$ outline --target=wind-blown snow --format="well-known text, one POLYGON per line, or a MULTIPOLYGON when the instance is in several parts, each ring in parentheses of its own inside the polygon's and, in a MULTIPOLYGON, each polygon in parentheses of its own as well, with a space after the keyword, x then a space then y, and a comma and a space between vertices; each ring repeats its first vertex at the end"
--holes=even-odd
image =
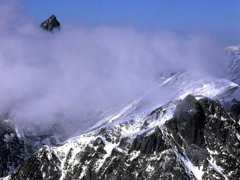
MULTIPOLYGON (((194 73, 184 72, 186 73, 179 73, 170 77, 163 82, 148 93, 142 97, 137 100, 123 107, 121 110, 105 119, 110 122, 116 121, 118 119, 122 119, 128 117, 126 116, 131 116, 148 113, 161 106, 169 102, 177 100, 184 99, 187 95, 191 94, 197 98, 207 97, 213 99, 225 98, 225 97, 229 96, 235 92, 239 87, 238 85, 228 80, 224 79, 219 79, 206 75, 202 75, 194 73)), ((167 110, 168 116, 166 114, 163 118, 167 119, 171 118, 171 114, 174 109, 171 112, 167 110)))
MULTIPOLYGON (((134 101, 128 104, 118 111, 107 116, 103 119, 86 133, 76 137, 71 138, 62 144, 51 149, 59 159, 61 163, 61 168, 62 174, 61 179, 65 178, 67 171, 64 167, 65 161, 72 167, 79 165, 79 161, 75 158, 79 151, 89 146, 96 148, 91 145, 97 138, 101 138, 104 143, 104 149, 107 153, 95 163, 99 165, 96 170, 99 170, 105 161, 111 154, 112 150, 115 148, 120 149, 118 148, 119 142, 115 141, 115 136, 122 138, 128 137, 131 142, 138 135, 140 135, 150 130, 152 130, 157 126, 164 129, 164 123, 168 120, 172 118, 178 101, 187 96, 189 93, 199 98, 203 97, 216 98, 224 97, 234 92, 239 86, 225 79, 218 79, 207 76, 202 76, 189 73, 178 73, 168 78, 148 93, 134 101), (102 128, 111 129, 111 143, 105 137, 98 133, 102 128), (145 122, 147 122, 148 126, 144 126, 145 122)), ((176 155, 192 173, 197 179, 202 179, 203 172, 201 168, 195 167, 186 155, 182 155, 174 149, 173 150, 176 155)), ((216 171, 221 173, 220 169, 212 162, 209 162, 216 171)), ((83 171, 81 175, 82 177, 87 170, 87 167, 82 167, 83 171)), ((132 159, 138 156, 140 152, 134 152, 132 159)), ((209 150, 210 154, 216 153, 209 150)), ((150 172, 152 167, 147 167, 150 172)))
POLYGON ((228 53, 233 53, 238 51, 240 47, 240 45, 236 46, 229 46, 224 49, 228 51, 228 53))

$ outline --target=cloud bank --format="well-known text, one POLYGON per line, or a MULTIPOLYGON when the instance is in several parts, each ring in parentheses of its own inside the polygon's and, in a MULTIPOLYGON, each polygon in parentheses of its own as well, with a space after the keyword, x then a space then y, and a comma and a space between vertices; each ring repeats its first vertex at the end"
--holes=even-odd
POLYGON ((10 1, 2 0, 0 4, 0 87, 0 115, 6 114, 22 123, 32 123, 49 126, 57 122, 64 122, 70 126, 71 123, 83 132, 85 130, 98 121, 100 112, 104 113, 121 106, 144 94, 147 90, 154 86, 158 77, 163 74, 174 73, 180 71, 200 71, 217 75, 223 75, 222 61, 225 57, 222 47, 218 46, 208 34, 200 33, 191 34, 183 37, 163 29, 147 30, 141 30, 130 27, 109 27, 103 26, 91 28, 72 23, 61 23, 62 29, 53 33, 49 33, 41 29, 31 17, 27 17, 23 11, 23 7, 19 1, 15 0, 10 1))

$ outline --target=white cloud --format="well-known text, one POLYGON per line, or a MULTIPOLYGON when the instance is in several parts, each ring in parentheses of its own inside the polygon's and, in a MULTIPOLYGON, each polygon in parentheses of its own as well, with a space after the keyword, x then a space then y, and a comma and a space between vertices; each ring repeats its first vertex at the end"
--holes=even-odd
POLYGON ((61 30, 54 33, 49 33, 40 29, 33 19, 25 16, 22 11, 23 7, 17 0, 11 1, 0 1, 0 40, 0 110, 1 114, 8 113, 13 117, 24 123, 32 122, 41 124, 46 126, 59 121, 64 122, 76 122, 83 131, 99 119, 88 119, 98 109, 105 111, 113 107, 117 107, 128 102, 141 95, 154 85, 154 80, 162 73, 169 73, 186 70, 195 70, 214 73, 218 73, 221 68, 221 62, 224 57, 221 49, 208 35, 198 34, 193 34, 185 37, 181 37, 171 32, 161 29, 149 31, 142 31, 129 27, 103 27, 90 28, 72 24, 63 24, 61 30))

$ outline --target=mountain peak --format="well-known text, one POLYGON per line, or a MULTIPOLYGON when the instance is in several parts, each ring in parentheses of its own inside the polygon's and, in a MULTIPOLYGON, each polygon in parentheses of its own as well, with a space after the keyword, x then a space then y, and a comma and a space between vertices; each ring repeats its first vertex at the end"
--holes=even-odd
POLYGON ((57 19, 55 15, 52 15, 49 17, 50 18, 40 24, 40 27, 46 30, 51 31, 56 28, 60 29, 60 24, 57 19))

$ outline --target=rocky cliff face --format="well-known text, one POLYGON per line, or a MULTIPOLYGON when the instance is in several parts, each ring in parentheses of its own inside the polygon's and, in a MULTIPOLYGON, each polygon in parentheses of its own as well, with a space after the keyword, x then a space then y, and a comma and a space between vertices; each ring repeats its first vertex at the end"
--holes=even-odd
POLYGON ((238 84, 240 84, 240 46, 230 46, 226 48, 226 50, 228 53, 230 58, 227 60, 225 65, 227 70, 228 71, 230 75, 230 79, 234 82, 238 84))
POLYGON ((0 170, 0 177, 6 176, 11 172, 17 168, 23 163, 24 159, 27 155, 25 151, 24 145, 24 141, 20 138, 15 130, 14 123, 9 120, 5 119, 0 121, 0 170))
MULTIPOLYGON (((161 105, 156 106, 144 107, 144 98, 128 105, 118 112, 107 118, 103 121, 101 125, 93 128, 83 135, 71 139, 54 147, 44 145, 40 150, 28 157, 17 171, 11 174, 7 179, 86 179, 177 179, 240 179, 239 156, 240 158, 240 102, 235 99, 227 100, 222 95, 223 92, 233 92, 237 86, 229 82, 227 87, 225 80, 218 84, 214 79, 210 84, 216 83, 219 91, 215 95, 216 89, 211 88, 199 91, 196 91, 196 84, 191 88, 195 91, 189 94, 193 95, 184 95, 186 90, 178 80, 182 80, 183 76, 179 75, 162 82, 164 87, 172 83, 178 86, 178 97, 161 105), (199 92, 204 95, 200 97, 199 92), (182 96, 179 96, 180 91, 182 96)), ((206 84, 201 88, 206 88, 208 82, 203 80, 206 84)), ((188 87, 188 92, 191 91, 188 87)))
POLYGON ((54 126, 47 130, 43 131, 39 127, 30 125, 23 128, 19 127, 18 123, 6 117, 1 117, 0 126, 0 178, 8 175, 19 167, 23 163, 25 158, 38 150, 45 144, 49 146, 53 146, 63 141, 63 135, 61 134, 61 130, 59 126, 54 126))
MULTIPOLYGON (((145 97, 131 103, 112 115, 101 120, 99 124, 84 134, 63 142, 64 138, 60 127, 54 126, 45 131, 41 131, 41 128, 34 126, 20 128, 16 122, 9 119, 7 115, 0 118, 0 177, 8 176, 2 179, 24 180, 29 179, 79 179, 84 180, 121 179, 125 180, 134 179, 153 179, 167 180, 214 179, 240 179, 240 101, 233 97, 240 98, 240 93, 236 94, 240 80, 240 67, 239 63, 240 51, 238 45, 226 48, 231 57, 226 63, 226 67, 231 75, 230 79, 235 83, 222 79, 200 77, 187 73, 181 73, 170 76, 145 97), (164 93, 170 86, 172 92, 164 93), (164 92, 161 88, 165 88, 164 92)), ((48 31, 52 31, 61 27, 54 14, 39 26, 48 31)))

